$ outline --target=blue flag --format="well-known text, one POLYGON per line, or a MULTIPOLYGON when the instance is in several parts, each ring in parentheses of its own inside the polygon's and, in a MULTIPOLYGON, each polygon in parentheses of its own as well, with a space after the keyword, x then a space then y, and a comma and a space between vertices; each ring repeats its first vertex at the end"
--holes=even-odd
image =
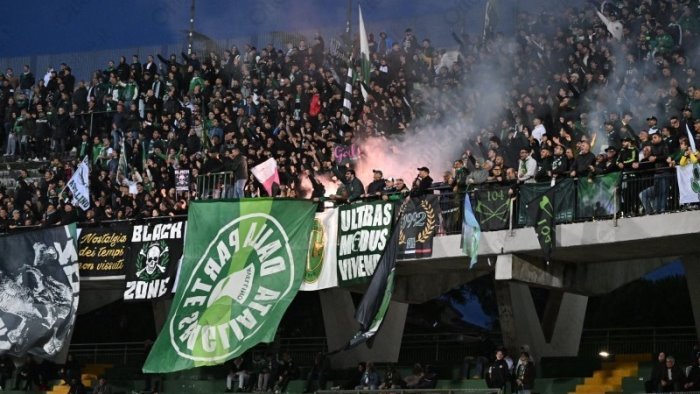
POLYGON ((462 243, 463 253, 471 257, 470 269, 475 265, 477 261, 480 236, 480 226, 475 216, 470 202, 469 193, 466 193, 464 201, 462 233, 462 243))

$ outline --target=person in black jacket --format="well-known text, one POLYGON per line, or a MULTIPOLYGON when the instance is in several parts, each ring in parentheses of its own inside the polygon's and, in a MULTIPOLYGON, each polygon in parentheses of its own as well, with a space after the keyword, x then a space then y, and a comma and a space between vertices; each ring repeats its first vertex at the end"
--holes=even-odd
POLYGON ((665 361, 665 368, 663 368, 660 378, 659 385, 656 392, 675 392, 680 391, 684 384, 685 376, 683 371, 675 363, 674 357, 668 356, 665 361))
POLYGON ((373 172, 373 181, 368 185, 366 194, 365 196, 369 197, 376 196, 380 196, 385 186, 385 181, 383 178, 383 171, 374 169, 373 172))
POLYGON ((696 356, 692 366, 691 367, 683 387, 687 391, 696 391, 700 390, 700 352, 696 356))
POLYGON ((240 149, 237 147, 233 147, 228 153, 224 165, 225 171, 233 172, 233 188, 228 187, 226 195, 227 198, 233 198, 237 199, 244 198, 245 185, 248 178, 248 169, 247 158, 240 153, 240 149))
POLYGON ((579 154, 574 160, 573 165, 573 169, 570 174, 573 177, 577 177, 581 178, 589 176, 595 169, 596 156, 590 152, 590 144, 586 141, 581 141, 579 145, 579 154))
POLYGON ((651 376, 649 380, 645 382, 645 386, 646 392, 655 392, 660 385, 661 377, 665 369, 666 356, 665 352, 659 352, 657 358, 657 362, 653 365, 651 376))
POLYGON ((666 170, 668 166, 667 159, 669 155, 669 150, 667 145, 663 140, 661 134, 655 132, 652 136, 652 143, 649 154, 644 157, 656 170, 654 174, 654 181, 653 185, 643 190, 640 194, 640 198, 644 207, 646 214, 658 213, 666 211, 667 206, 667 202, 670 185, 670 176, 674 175, 666 170))
POLYGON ((529 353, 525 352, 520 354, 520 359, 515 371, 515 388, 517 393, 522 394, 530 394, 532 389, 534 388, 535 378, 535 370, 534 366, 530 361, 529 353))
POLYGON ((500 390, 504 390, 507 383, 510 379, 510 374, 508 365, 504 358, 504 350, 496 350, 496 358, 493 363, 489 367, 486 376, 486 383, 489 388, 496 388, 500 390))
POLYGON ((535 175, 535 180, 538 182, 547 182, 551 180, 552 176, 552 171, 553 159, 551 153, 551 148, 545 145, 543 145, 540 150, 540 159, 538 163, 537 168, 535 175))
POLYGON ((10 380, 12 376, 14 369, 14 365, 11 359, 7 356, 2 356, 0 359, 0 390, 7 390, 6 382, 10 380))
POLYGON ((414 181, 410 194, 413 197, 417 197, 425 195, 430 194, 430 190, 429 190, 433 183, 433 180, 430 176, 430 171, 426 166, 416 169, 419 171, 418 175, 414 181))

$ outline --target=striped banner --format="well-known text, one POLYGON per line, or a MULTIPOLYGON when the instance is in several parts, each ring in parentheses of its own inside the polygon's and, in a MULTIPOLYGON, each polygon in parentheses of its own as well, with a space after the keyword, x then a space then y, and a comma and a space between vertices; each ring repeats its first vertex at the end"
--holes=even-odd
POLYGON ((349 123, 349 119, 351 114, 352 109, 351 108, 352 90, 353 70, 351 62, 348 66, 348 72, 345 86, 345 90, 343 104, 343 121, 345 124, 349 123))

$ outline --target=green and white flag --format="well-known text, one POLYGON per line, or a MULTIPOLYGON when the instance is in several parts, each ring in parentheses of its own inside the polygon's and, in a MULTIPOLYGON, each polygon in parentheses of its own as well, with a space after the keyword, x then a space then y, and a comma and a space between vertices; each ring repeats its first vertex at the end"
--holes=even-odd
POLYGON ((362 12, 361 6, 358 5, 359 19, 360 48, 361 74, 361 88, 364 100, 367 100, 368 94, 365 85, 369 84, 371 69, 369 45, 362 12))
POLYGON ((697 203, 700 202, 700 164, 689 164, 691 165, 680 166, 676 166, 677 182, 679 193, 679 200, 681 204, 697 203))
POLYGON ((303 280, 300 291, 315 291, 338 286, 337 267, 337 260, 336 256, 337 248, 338 216, 338 209, 327 209, 323 212, 316 213, 309 243, 303 280))
POLYGON ((615 191, 621 180, 621 172, 614 172, 608 174, 597 176, 588 181, 585 179, 579 179, 578 186, 578 201, 577 214, 579 218, 602 217, 614 215, 619 208, 619 196, 615 191))
POLYGON ((390 202, 379 201, 346 205, 339 207, 338 246, 337 253, 338 283, 341 287, 367 283, 372 277, 389 239, 393 221, 394 205, 390 202))
POLYGON ((256 198, 237 201, 213 201, 195 202, 190 206, 183 262, 178 281, 176 294, 167 322, 156 341, 143 368, 144 373, 165 373, 203 366, 220 364, 239 355, 259 343, 272 341, 280 321, 301 285, 316 205, 309 201, 256 198))

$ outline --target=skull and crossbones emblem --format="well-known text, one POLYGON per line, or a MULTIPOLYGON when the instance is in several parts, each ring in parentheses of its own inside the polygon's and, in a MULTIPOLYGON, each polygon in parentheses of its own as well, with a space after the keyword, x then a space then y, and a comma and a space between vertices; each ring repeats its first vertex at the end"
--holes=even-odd
POLYGON ((165 273, 166 267, 160 264, 161 258, 169 252, 167 245, 163 248, 157 243, 154 243, 146 248, 143 248, 140 253, 142 258, 145 258, 145 267, 140 270, 136 273, 137 277, 141 277, 145 273, 147 277, 152 277, 157 272, 161 274, 165 273))

